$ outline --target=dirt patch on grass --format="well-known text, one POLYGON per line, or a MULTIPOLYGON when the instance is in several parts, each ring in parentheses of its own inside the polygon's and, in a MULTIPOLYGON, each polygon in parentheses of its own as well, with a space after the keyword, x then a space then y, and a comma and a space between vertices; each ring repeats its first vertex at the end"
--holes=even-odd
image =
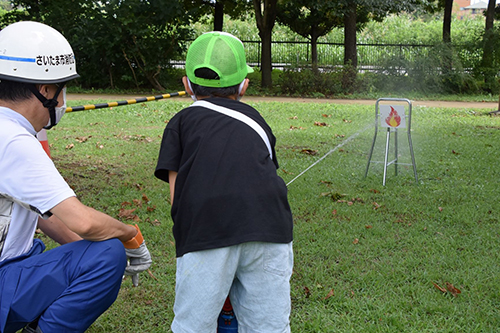
POLYGON ((104 187, 115 186, 119 186, 119 181, 124 176, 120 172, 120 168, 114 165, 109 165, 100 161, 81 161, 72 160, 71 157, 66 156, 63 158, 54 156, 53 161, 60 173, 66 181, 77 194, 80 199, 86 196, 98 195, 104 187))

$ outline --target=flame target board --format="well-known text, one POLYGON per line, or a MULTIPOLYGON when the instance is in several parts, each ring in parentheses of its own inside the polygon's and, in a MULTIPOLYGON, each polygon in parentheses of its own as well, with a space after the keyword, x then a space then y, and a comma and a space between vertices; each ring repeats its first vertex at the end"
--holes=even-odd
POLYGON ((413 146, 411 140, 412 105, 410 100, 397 98, 379 98, 375 105, 375 131, 371 148, 369 154, 367 167, 365 173, 365 177, 367 177, 369 167, 371 163, 378 163, 382 162, 384 164, 383 185, 385 186, 387 171, 387 167, 393 163, 395 167, 395 175, 398 175, 398 164, 408 165, 412 165, 416 182, 418 183, 415 160, 413 152, 413 146), (412 162, 411 164, 399 162, 398 144, 397 135, 398 133, 397 128, 406 128, 405 132, 407 133, 410 154, 412 162), (385 154, 384 161, 371 161, 379 127, 386 128, 386 135, 385 154), (402 105, 389 105, 391 104, 380 105, 380 101, 386 101, 395 102, 395 101, 408 103, 408 110, 402 105), (394 159, 389 161, 388 157, 389 153, 390 139, 393 135, 394 149, 394 159))
POLYGON ((406 128, 405 109, 404 105, 380 105, 379 109, 380 115, 381 127, 390 128, 406 128))

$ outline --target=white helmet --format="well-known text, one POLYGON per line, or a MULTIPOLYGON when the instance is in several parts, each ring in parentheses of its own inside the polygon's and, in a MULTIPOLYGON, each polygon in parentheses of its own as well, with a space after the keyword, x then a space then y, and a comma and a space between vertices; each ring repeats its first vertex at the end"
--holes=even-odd
POLYGON ((76 71, 76 66, 74 54, 70 45, 64 36, 53 28, 42 23, 29 21, 25 21, 12 24, 0 31, 0 79, 29 83, 42 84, 51 84, 65 82, 79 77, 76 71))

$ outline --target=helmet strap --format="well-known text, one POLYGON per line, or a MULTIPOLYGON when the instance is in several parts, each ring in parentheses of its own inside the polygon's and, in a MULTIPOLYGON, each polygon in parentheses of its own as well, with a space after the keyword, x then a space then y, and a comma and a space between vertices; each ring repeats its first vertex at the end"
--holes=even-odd
POLYGON ((46 126, 43 128, 48 129, 49 129, 56 125, 56 114, 55 107, 57 106, 58 102, 58 96, 64 87, 65 83, 65 82, 59 85, 58 84, 58 88, 53 98, 49 99, 42 95, 39 90, 38 90, 36 85, 28 85, 28 87, 31 91, 38 99, 43 105, 44 107, 48 109, 50 118, 50 126, 46 126))

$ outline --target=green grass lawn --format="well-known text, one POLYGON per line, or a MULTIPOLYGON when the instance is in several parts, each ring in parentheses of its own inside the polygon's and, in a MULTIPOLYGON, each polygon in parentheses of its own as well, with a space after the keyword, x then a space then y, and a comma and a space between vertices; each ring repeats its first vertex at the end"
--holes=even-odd
MULTIPOLYGON (((289 199, 294 215, 294 234, 295 266, 292 278, 292 303, 291 326, 293 332, 496 332, 500 326, 500 244, 498 196, 500 192, 500 117, 491 117, 486 110, 449 109, 414 107, 411 133, 418 176, 415 182, 405 131, 398 132, 398 176, 393 165, 388 168, 386 186, 382 186, 383 168, 382 163, 372 163, 365 179, 367 157, 374 135, 375 106, 339 105, 332 104, 260 102, 253 103, 273 129, 278 141, 277 154, 281 167, 277 173, 288 183, 304 170, 329 152, 328 156, 289 185, 289 199), (446 291, 447 282, 462 293, 446 291)), ((108 311, 90 328, 88 332, 168 332, 173 315, 175 276, 175 255, 168 185, 154 178, 153 174, 164 127, 175 113, 189 104, 188 99, 170 99, 156 102, 67 114, 59 125, 48 132, 53 160, 84 203, 129 223, 138 223, 146 239, 154 261, 149 274, 141 274, 139 287, 133 288, 130 279, 124 280, 118 299, 108 311)), ((372 161, 383 161, 386 131, 381 130, 378 134, 372 161)), ((394 154, 394 142, 391 136, 390 155, 394 154)), ((90 102, 72 101, 73 106, 90 102)))

